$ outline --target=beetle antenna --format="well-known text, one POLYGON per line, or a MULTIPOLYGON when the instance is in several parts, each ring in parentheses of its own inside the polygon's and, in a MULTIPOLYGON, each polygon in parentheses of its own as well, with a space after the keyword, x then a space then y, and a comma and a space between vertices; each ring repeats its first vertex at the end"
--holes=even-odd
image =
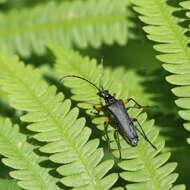
POLYGON ((81 79, 89 83, 95 87, 98 91, 100 91, 102 90, 95 85, 95 84, 88 80, 82 77, 75 75, 66 75, 59 79, 60 82, 66 78, 68 77, 72 77, 81 79))

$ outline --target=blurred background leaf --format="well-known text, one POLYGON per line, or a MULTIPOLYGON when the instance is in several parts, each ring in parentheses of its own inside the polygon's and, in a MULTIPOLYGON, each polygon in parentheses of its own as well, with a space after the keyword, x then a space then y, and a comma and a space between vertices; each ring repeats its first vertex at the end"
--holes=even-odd
POLYGON ((78 1, 64 2, 54 2, 52 1, 34 6, 20 9, 13 9, 10 11, 0 14, 0 23, 1 27, 0 34, 0 48, 8 52, 16 52, 24 57, 28 57, 33 53, 41 55, 45 53, 44 40, 51 40, 63 45, 66 47, 73 47, 75 46, 83 48, 90 46, 96 48, 100 47, 102 43, 109 44, 116 42, 122 45, 126 44, 128 37, 128 32, 127 17, 129 14, 127 10, 127 3, 122 0, 113 0, 110 4, 109 0, 102 1, 100 0, 96 1, 94 0, 84 1, 76 0, 78 1))

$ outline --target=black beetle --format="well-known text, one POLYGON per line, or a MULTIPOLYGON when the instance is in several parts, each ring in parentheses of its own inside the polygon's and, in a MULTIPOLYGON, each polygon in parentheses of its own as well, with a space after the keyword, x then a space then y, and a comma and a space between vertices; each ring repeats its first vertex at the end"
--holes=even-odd
POLYGON ((118 135, 118 131, 122 137, 127 141, 127 143, 133 147, 137 146, 138 142, 138 136, 137 131, 141 134, 146 141, 156 150, 158 149, 151 143, 151 142, 147 137, 142 127, 138 121, 137 119, 132 119, 130 118, 126 109, 125 106, 129 101, 133 101, 138 108, 142 108, 146 106, 142 106, 136 102, 133 98, 130 98, 126 100, 119 100, 114 97, 114 95, 111 95, 108 90, 101 89, 96 86, 95 84, 84 78, 76 75, 67 75, 63 77, 59 80, 62 80, 67 77, 73 77, 81 79, 89 83, 95 87, 98 91, 97 95, 104 99, 106 105, 94 105, 93 107, 97 110, 105 110, 109 117, 105 117, 104 121, 105 131, 106 137, 108 141, 108 146, 110 141, 109 138, 107 131, 109 120, 111 118, 115 121, 116 125, 116 129, 114 135, 119 151, 120 157, 121 159, 120 144, 118 135), (134 125, 133 121, 137 122, 140 128, 140 129, 134 125))

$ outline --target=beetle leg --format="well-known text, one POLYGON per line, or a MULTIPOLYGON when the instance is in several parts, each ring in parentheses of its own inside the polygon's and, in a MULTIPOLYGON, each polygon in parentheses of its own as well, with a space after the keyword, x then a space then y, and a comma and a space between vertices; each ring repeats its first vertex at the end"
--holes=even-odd
POLYGON ((126 108, 127 111, 132 108, 138 108, 135 106, 131 106, 126 108))
POLYGON ((108 151, 110 151, 110 140, 108 134, 108 129, 109 119, 110 118, 106 117, 104 119, 104 129, 106 137, 106 139, 108 146, 108 151))
POLYGON ((119 135, 117 128, 114 132, 114 137, 119 151, 119 160, 121 160, 121 148, 119 136, 119 135))
MULTIPOLYGON (((131 99, 124 99, 126 100, 122 100, 124 104, 128 104, 130 100, 131 99)), ((140 106, 136 107, 136 105, 128 107, 125 109, 129 110, 131 108, 140 108, 138 107, 140 106)))
POLYGON ((138 108, 142 108, 147 106, 144 106, 140 105, 137 101, 132 98, 130 98, 129 97, 128 102, 131 101, 132 101, 136 104, 134 105, 137 105, 138 108))
POLYGON ((108 124, 109 122, 109 117, 105 117, 104 120, 104 124, 108 124))
POLYGON ((129 102, 129 100, 127 99, 123 100, 122 100, 124 104, 128 104, 129 102))
POLYGON ((98 105, 94 105, 93 108, 96 108, 94 109, 98 110, 103 108, 103 105, 97 104, 98 105))
POLYGON ((157 149, 158 148, 154 145, 152 143, 148 138, 145 133, 141 125, 137 119, 135 118, 134 118, 130 120, 133 120, 131 121, 137 122, 141 130, 140 130, 135 126, 136 129, 143 137, 156 151, 157 149))
POLYGON ((127 104, 131 101, 133 101, 135 104, 135 106, 129 108, 144 108, 151 107, 149 106, 144 106, 140 105, 137 101, 132 98, 130 98, 122 101, 124 102, 122 103, 127 104), (138 107, 136 107, 136 106, 137 106, 138 107))
POLYGON ((100 110, 104 108, 104 106, 99 104, 95 105, 93 105, 93 108, 97 111, 95 112, 91 111, 91 112, 93 115, 94 116, 100 115, 99 114, 100 111, 102 111, 100 110))

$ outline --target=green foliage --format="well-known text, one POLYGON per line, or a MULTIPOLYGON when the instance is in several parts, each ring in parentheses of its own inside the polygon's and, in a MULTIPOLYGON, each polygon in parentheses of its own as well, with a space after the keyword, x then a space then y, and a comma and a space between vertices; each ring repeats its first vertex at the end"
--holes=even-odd
POLYGON ((127 25, 126 18, 127 14, 126 7, 126 3, 122 0, 104 1, 98 0, 82 1, 78 0, 73 2, 61 2, 63 3, 50 2, 45 5, 37 5, 34 7, 21 10, 15 10, 0 15, 0 22, 1 26, 0 35, 0 48, 9 52, 18 52, 23 56, 28 57, 33 52, 40 55, 44 54, 45 50, 44 43, 45 40, 51 40, 61 44, 67 47, 77 46, 83 48, 88 47, 86 46, 99 47, 102 43, 111 44, 115 42, 121 44, 125 44, 127 39, 127 25), (97 7, 93 12, 95 6, 97 7))
MULTIPOLYGON (((178 175, 176 173, 172 173, 176 167, 176 163, 172 163, 164 164, 169 159, 170 155, 169 153, 159 154, 159 152, 163 149, 164 145, 164 141, 158 138, 158 129, 153 128, 154 122, 153 120, 147 121, 147 116, 144 112, 140 114, 139 110, 134 111, 130 110, 129 112, 132 118, 137 117, 144 129, 150 140, 158 147, 158 151, 153 150, 147 142, 142 138, 140 138, 140 142, 137 148, 130 147, 122 138, 120 138, 122 149, 122 155, 123 161, 119 163, 119 167, 123 169, 124 171, 120 173, 120 176, 127 181, 135 182, 125 187, 130 190, 142 188, 143 189, 152 189, 163 190, 171 189, 173 181, 174 183, 178 175)), ((56 76, 60 77, 69 74, 73 74, 81 76, 93 82, 98 86, 100 76, 98 76, 100 72, 96 63, 95 60, 91 60, 87 57, 83 58, 77 53, 53 44, 49 44, 48 47, 54 52, 56 59, 56 63, 55 67, 57 72, 56 76)), ((73 97, 72 97, 75 101, 80 102, 79 106, 85 108, 90 109, 92 106, 92 104, 99 104, 99 99, 96 94, 97 90, 92 86, 84 81, 77 79, 65 79, 64 84, 72 89, 73 97), (70 81, 74 80, 74 82, 70 81)), ((104 82, 103 85, 105 89, 110 89, 112 93, 117 92, 118 98, 123 96, 125 93, 121 90, 125 90, 120 82, 115 83, 116 79, 114 73, 108 70, 105 70, 105 74, 103 77, 104 82)), ((114 141, 112 143, 112 148, 115 149, 114 155, 118 158, 118 152, 117 147, 114 141)), ((179 186, 173 187, 173 189, 184 189, 183 185, 179 186)), ((114 129, 112 128, 109 132, 113 139, 113 133, 114 129)), ((121 75, 122 71, 121 70, 120 74, 118 70, 117 76, 121 75)), ((117 80, 121 81, 120 76, 117 80)), ((101 120, 99 124, 103 123, 101 120)))
MULTIPOLYGON (((111 0, 35 0, 31 1, 21 0, 0 0, 0 21, 1 25, 0 36, 0 190, 32 189, 99 190, 109 189, 116 190, 169 190, 184 190, 186 186, 177 184, 185 184, 189 189, 190 183, 188 174, 190 170, 189 159, 190 155, 189 146, 186 140, 190 143, 190 138, 187 139, 190 128, 189 72, 190 68, 189 35, 190 1, 176 0, 111 0), (111 142, 111 152, 108 151, 103 123, 104 113, 100 112, 98 116, 92 118, 93 104, 105 103, 96 95, 97 90, 86 82, 72 78, 66 78, 60 83, 58 79, 67 74, 77 74, 86 78, 98 85, 101 79, 105 88, 109 90, 111 94, 116 93, 116 98, 126 99, 131 96, 142 105, 152 106, 143 110, 135 108, 128 110, 130 117, 138 119, 149 139, 158 147, 157 152, 139 135, 138 147, 131 147, 119 136, 121 144, 122 160, 118 160, 119 154, 114 137, 114 124, 110 123, 108 131, 111 142), (9 55, 16 52, 21 56, 22 61, 16 56, 9 55), (182 127, 183 119, 187 121, 184 125, 187 130, 182 127), (103 57, 103 68, 99 63, 103 57), (47 40, 48 52, 45 44, 47 40), (160 67, 162 61, 164 69, 160 67)), ((131 102, 126 106, 133 106, 131 102)))
POLYGON ((30 189, 37 190, 42 189, 46 190, 50 190, 54 189, 56 190, 60 189, 56 186, 57 179, 55 179, 51 176, 49 174, 49 169, 42 168, 38 164, 44 160, 44 159, 33 152, 33 146, 26 142, 26 136, 22 135, 21 134, 18 130, 18 126, 11 127, 13 126, 9 120, 0 118, 0 153, 6 157, 2 159, 2 162, 6 165, 15 169, 15 170, 10 172, 10 176, 21 181, 17 182, 19 186, 25 189, 30 189))
MULTIPOLYGON (((173 89, 173 93, 177 96, 182 97, 184 97, 176 100, 176 104, 180 107, 189 110, 181 110, 179 113, 182 118, 189 121, 190 119, 189 114, 190 110, 190 99, 188 95, 187 95, 190 89, 190 87, 186 85, 189 85, 188 80, 189 82, 189 74, 187 71, 185 74, 186 75, 180 76, 181 80, 180 82, 184 84, 185 86, 182 87, 177 87, 173 89)), ((186 9, 190 10, 190 1, 184 1, 179 4, 186 9)), ((185 123, 184 126, 189 132, 190 130, 190 123, 188 122, 189 123, 185 123)), ((189 11, 186 13, 187 17, 190 17, 189 12, 189 11)), ((187 141, 190 145, 190 138, 188 138, 187 141)), ((189 54, 188 54, 190 58, 190 52, 188 50, 189 54)), ((186 68, 189 69, 189 68, 190 67, 186 68)), ((189 39, 188 42, 189 44, 189 39)), ((190 59, 189 57, 189 61, 190 59)), ((183 67, 182 68, 183 70, 183 67)))
MULTIPOLYGON (((177 17, 173 14, 181 11, 180 7, 175 7, 168 4, 164 1, 159 0, 149 1, 134 0, 133 2, 136 6, 133 8, 143 16, 138 17, 145 23, 149 25, 142 28, 148 33, 147 38, 159 43, 153 46, 156 50, 164 54, 161 54, 156 56, 160 61, 164 62, 163 67, 168 71, 174 74, 173 75, 167 76, 166 79, 169 83, 181 86, 172 89, 172 91, 178 98, 175 102, 179 107, 184 109, 178 112, 181 117, 186 120, 190 122, 190 109, 190 102, 188 93, 190 88, 189 86, 190 54, 190 50, 188 46, 189 40, 185 34, 188 29, 180 27, 180 23, 182 23, 183 19, 177 17)), ((189 129, 190 124, 189 122, 184 124, 185 128, 189 129)), ((186 2, 181 4, 188 8, 189 3, 186 2)))
POLYGON ((4 3, 8 0, 0 0, 0 3, 4 3))
POLYGON ((13 190, 21 190, 21 188, 20 187, 16 185, 16 181, 15 181, 11 179, 12 180, 8 179, 0 179, 0 189, 13 190))
MULTIPOLYGON (((117 179, 117 174, 113 173, 104 177, 108 170, 112 168, 113 164, 112 160, 101 162, 103 155, 102 149, 97 148, 99 143, 97 139, 91 140, 89 142, 89 137, 92 131, 88 128, 84 127, 85 123, 84 117, 77 119, 79 110, 76 107, 70 110, 71 104, 70 100, 63 101, 64 98, 62 93, 56 94, 56 86, 48 86, 41 78, 39 71, 34 69, 30 66, 25 67, 23 63, 19 61, 16 56, 7 56, 1 53, 0 60, 1 69, 0 72, 0 84, 3 90, 7 92, 11 100, 11 104, 14 108, 29 112, 21 117, 22 121, 32 123, 27 126, 27 128, 32 131, 37 132, 33 137, 39 141, 46 142, 48 143, 40 148, 40 151, 51 154, 49 158, 52 162, 63 164, 57 168, 57 172, 63 176, 60 181, 67 186, 75 187, 76 190, 83 189, 90 190, 94 189, 99 190, 107 190, 114 184, 117 179)), ((34 189, 31 184, 30 188, 34 189)))

